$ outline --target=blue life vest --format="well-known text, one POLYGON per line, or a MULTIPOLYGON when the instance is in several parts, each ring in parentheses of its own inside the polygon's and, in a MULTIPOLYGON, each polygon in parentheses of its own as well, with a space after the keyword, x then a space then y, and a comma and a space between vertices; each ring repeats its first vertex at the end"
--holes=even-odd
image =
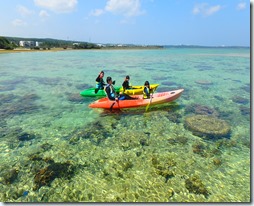
POLYGON ((143 94, 143 98, 145 99, 150 98, 150 89, 146 87, 144 87, 143 94), (147 91, 149 95, 149 97, 145 91, 146 89, 147 91))
POLYGON ((106 91, 106 90, 109 86, 110 90, 110 95, 109 93, 110 97, 115 98, 115 93, 114 89, 112 85, 107 84, 105 88, 105 93, 106 91))

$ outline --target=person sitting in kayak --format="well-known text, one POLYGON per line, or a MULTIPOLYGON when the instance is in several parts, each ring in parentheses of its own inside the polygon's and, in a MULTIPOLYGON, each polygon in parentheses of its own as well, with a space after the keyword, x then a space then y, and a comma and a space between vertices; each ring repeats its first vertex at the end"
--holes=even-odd
MULTIPOLYGON (((95 95, 99 90, 103 90, 105 88, 103 87, 107 85, 104 81, 103 79, 104 75, 104 71, 101 71, 96 79, 96 84, 97 82, 95 90, 95 95)), ((113 86, 115 83, 115 81, 113 81, 113 86)))
POLYGON ((127 75, 123 83, 122 82, 123 91, 124 93, 126 89, 130 89, 133 87, 129 85, 131 84, 129 82, 130 78, 129 75, 127 75))
POLYGON ((144 99, 149 99, 150 97, 150 93, 152 92, 152 88, 151 90, 150 85, 148 81, 145 81, 144 85, 143 96, 144 99))
POLYGON ((106 85, 103 79, 104 75, 104 71, 101 71, 96 79, 96 85, 95 92, 96 94, 99 90, 103 90, 105 85, 106 85))
POLYGON ((106 85, 105 90, 105 91, 107 95, 108 99, 113 101, 116 100, 128 100, 126 99, 130 100, 135 99, 137 98, 134 98, 126 94, 120 94, 120 95, 116 93, 114 88, 112 84, 113 84, 112 78, 111 77, 107 77, 106 81, 107 81, 108 84, 106 85))

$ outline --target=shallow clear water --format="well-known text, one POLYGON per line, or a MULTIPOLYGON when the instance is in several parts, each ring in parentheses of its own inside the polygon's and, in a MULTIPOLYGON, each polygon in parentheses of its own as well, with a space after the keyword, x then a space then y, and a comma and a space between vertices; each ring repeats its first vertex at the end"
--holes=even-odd
POLYGON ((102 50, 51 52, 13 53, 0 55, 0 122, 1 126, 0 131, 0 201, 6 202, 152 202, 250 202, 250 49, 240 48, 174 48, 172 49, 144 50, 102 50), (97 98, 81 98, 79 92, 95 85, 95 79, 101 69, 105 71, 105 78, 110 75, 116 82, 116 86, 120 86, 126 75, 130 75, 131 85, 142 85, 147 79, 151 84, 159 83, 158 92, 182 88, 186 89, 181 97, 172 103, 158 106, 150 106, 147 113, 144 108, 109 112, 98 109, 92 109, 87 106, 97 98), (194 133, 186 127, 186 117, 201 114, 225 121, 230 127, 230 135, 218 138, 205 138, 194 133))

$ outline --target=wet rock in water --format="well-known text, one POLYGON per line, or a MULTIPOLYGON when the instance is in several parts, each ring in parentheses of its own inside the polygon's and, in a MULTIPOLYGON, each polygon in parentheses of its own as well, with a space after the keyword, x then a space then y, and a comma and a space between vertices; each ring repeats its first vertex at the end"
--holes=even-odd
POLYGON ((9 91, 14 90, 15 89, 15 85, 0 85, 0 92, 9 91))
POLYGON ((168 140, 169 144, 176 145, 174 144, 179 144, 184 145, 188 142, 188 138, 184 136, 177 136, 173 138, 169 138, 168 140))
POLYGON ((250 115, 250 108, 248 107, 241 106, 240 109, 241 114, 245 116, 250 115))
POLYGON ((220 96, 216 95, 215 94, 214 98, 220 101, 224 101, 224 98, 220 96))
POLYGON ((164 86, 160 87, 162 86, 159 87, 155 90, 158 92, 166 92, 170 90, 170 88, 168 87, 162 87, 164 86))
POLYGON ((156 170, 156 174, 163 176, 165 178, 165 182, 167 182, 169 179, 174 177, 175 175, 172 169, 172 167, 176 166, 176 162, 175 161, 170 159, 166 160, 164 161, 166 162, 159 160, 159 158, 155 156, 152 159, 152 164, 153 166, 156 170))
POLYGON ((74 131, 70 136, 66 137, 68 140, 70 144, 76 144, 78 143, 80 139, 87 139, 93 143, 93 144, 98 145, 106 139, 111 136, 111 133, 114 126, 114 121, 109 120, 104 122, 105 121, 100 120, 88 124, 85 128, 81 128, 77 130, 74 131))
POLYGON ((19 101, 23 102, 21 103, 26 103, 34 101, 40 99, 40 97, 36 94, 27 94, 23 96, 22 96, 19 101))
POLYGON ((17 98, 16 102, 13 102, 9 104, 5 104, 3 110, 0 110, 0 116, 3 118, 11 117, 15 115, 27 114, 35 112, 39 110, 40 109, 44 108, 43 106, 39 106, 35 104, 35 99, 36 101, 39 97, 37 95, 31 94, 29 95, 25 95, 19 98, 17 98))
POLYGON ((10 103, 16 99, 18 97, 16 95, 12 94, 2 94, 0 97, 0 105, 4 104, 5 103, 10 103))
POLYGON ((19 141, 28 141, 33 139, 36 138, 36 135, 27 133, 25 132, 22 133, 17 136, 17 137, 19 141))
POLYGON ((75 86, 78 90, 84 90, 89 88, 94 87, 94 86, 87 84, 83 83, 85 84, 79 84, 75 86))
POLYGON ((170 86, 177 85, 177 83, 169 81, 163 81, 165 82, 161 82, 161 86, 162 85, 170 86))
POLYGON ((188 190, 190 193, 199 194, 203 194, 207 199, 210 194, 209 192, 198 176, 193 176, 185 180, 185 186, 188 190))
POLYGON ((140 139, 140 145, 143 146, 149 146, 149 145, 148 141, 144 138, 140 139))
POLYGON ((204 144, 200 142, 193 144, 192 147, 193 153, 195 153, 201 155, 202 157, 206 157, 207 156, 206 152, 206 148, 204 144))
POLYGON ((73 93, 69 94, 71 93, 67 93, 67 97, 68 101, 73 102, 79 103, 83 101, 84 101, 85 98, 81 98, 83 97, 79 95, 81 94, 76 93, 72 94, 73 93))
POLYGON ((46 167, 44 168, 37 172, 37 173, 34 178, 34 181, 35 185, 33 189, 34 190, 38 190, 40 187, 45 186, 49 186, 54 179, 57 178, 63 177, 64 178, 69 178, 73 176, 74 174, 74 170, 73 166, 69 163, 53 163, 46 167))
POLYGON ((193 132, 193 134, 199 136, 203 138, 210 139, 216 139, 224 137, 229 137, 230 133, 230 126, 225 121, 212 116, 204 115, 196 115, 192 116, 186 117, 185 122, 185 127, 189 130, 193 132))
POLYGON ((221 159, 217 158, 214 158, 213 160, 213 164, 217 166, 220 166, 222 163, 221 159))
POLYGON ((250 93, 250 88, 251 88, 250 84, 247 84, 244 86, 240 88, 246 92, 250 93))
POLYGON ((54 146, 50 144, 46 142, 47 143, 43 143, 41 146, 41 148, 45 151, 49 150, 54 146))
POLYGON ((167 117, 169 121, 176 123, 181 123, 181 121, 182 115, 173 110, 170 110, 166 116, 167 117))
POLYGON ((240 104, 248 104, 249 102, 250 101, 246 98, 244 98, 240 96, 234 96, 232 99, 233 102, 240 104))
POLYGON ((207 106, 198 104, 191 104, 187 106, 186 105, 185 113, 189 114, 190 113, 202 115, 209 115, 218 116, 219 114, 216 110, 207 106))
POLYGON ((19 169, 14 169, 16 168, 9 170, 4 173, 3 176, 3 183, 6 184, 11 184, 17 179, 19 171, 17 170, 19 169))
POLYGON ((33 79, 39 83, 39 84, 48 85, 46 86, 50 85, 52 86, 59 85, 63 82, 65 82, 67 81, 63 78, 57 77, 55 78, 51 77, 53 78, 48 77, 50 78, 44 77, 34 77, 33 79))

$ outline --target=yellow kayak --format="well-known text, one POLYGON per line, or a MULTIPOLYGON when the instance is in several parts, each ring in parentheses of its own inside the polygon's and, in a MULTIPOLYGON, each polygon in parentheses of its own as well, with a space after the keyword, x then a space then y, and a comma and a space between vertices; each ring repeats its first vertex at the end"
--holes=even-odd
MULTIPOLYGON (((144 86, 131 86, 133 87, 124 91, 126 92, 123 92, 123 87, 120 88, 120 93, 124 93, 128 95, 138 95, 143 94, 144 86)), ((159 85, 160 84, 150 84, 150 89, 155 90, 159 85)))

